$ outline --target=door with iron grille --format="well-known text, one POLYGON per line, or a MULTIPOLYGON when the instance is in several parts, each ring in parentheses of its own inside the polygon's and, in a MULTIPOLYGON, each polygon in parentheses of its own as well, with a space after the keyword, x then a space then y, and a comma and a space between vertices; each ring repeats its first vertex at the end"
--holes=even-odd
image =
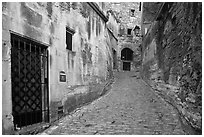
POLYGON ((131 62, 123 62, 123 70, 128 71, 130 71, 131 66, 131 62))
POLYGON ((49 117, 48 96, 48 54, 47 47, 34 41, 29 38, 24 37, 11 33, 11 71, 12 93, 12 112, 14 119, 14 127, 21 127, 31 125, 36 123, 45 122, 49 122, 49 117))

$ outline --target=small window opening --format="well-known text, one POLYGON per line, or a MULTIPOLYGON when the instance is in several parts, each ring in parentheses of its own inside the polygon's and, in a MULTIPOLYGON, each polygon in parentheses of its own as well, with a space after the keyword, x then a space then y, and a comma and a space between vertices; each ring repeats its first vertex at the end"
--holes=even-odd
POLYGON ((67 49, 72 51, 72 34, 71 34, 68 32, 66 32, 66 41, 67 49))
POLYGON ((135 13, 135 11, 136 10, 132 9, 130 11, 130 16, 132 16, 133 17, 135 13))
POLYGON ((75 33, 74 30, 71 29, 67 27, 66 30, 66 45, 68 46, 65 48, 69 50, 72 51, 72 35, 75 33))
POLYGON ((127 32, 128 35, 132 35, 131 34, 132 29, 128 29, 127 32))

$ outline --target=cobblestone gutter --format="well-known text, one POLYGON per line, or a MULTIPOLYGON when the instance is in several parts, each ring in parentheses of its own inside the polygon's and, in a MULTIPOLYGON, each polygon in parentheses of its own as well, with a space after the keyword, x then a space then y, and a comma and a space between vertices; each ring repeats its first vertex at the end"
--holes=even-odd
POLYGON ((179 115, 179 118, 182 124, 182 126, 185 132, 189 134, 199 135, 202 134, 202 118, 199 113, 192 113, 187 110, 184 103, 181 102, 179 96, 178 98, 177 92, 178 94, 180 89, 179 87, 168 84, 166 84, 162 82, 155 82, 147 79, 143 77, 144 82, 152 88, 155 92, 155 93, 161 97, 167 102, 174 107, 177 111, 179 115))

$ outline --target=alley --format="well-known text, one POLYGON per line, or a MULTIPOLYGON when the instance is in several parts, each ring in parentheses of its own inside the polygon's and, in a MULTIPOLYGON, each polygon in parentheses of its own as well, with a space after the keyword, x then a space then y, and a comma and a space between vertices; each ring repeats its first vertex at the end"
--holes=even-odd
POLYGON ((167 134, 176 135, 185 134, 178 119, 176 111, 168 104, 159 97, 146 85, 144 81, 141 80, 139 76, 139 72, 115 72, 115 80, 110 91, 105 95, 88 105, 78 109, 69 115, 61 119, 57 123, 53 125, 42 133, 40 134, 72 134, 76 135, 77 134, 81 135, 90 134, 103 134, 107 135, 116 134, 122 135, 124 134, 129 135, 133 134, 138 135, 145 135, 149 134, 152 135, 156 134, 169 135, 167 134))
POLYGON ((52 134, 79 135, 91 134, 108 135, 112 134, 127 135, 152 135, 156 134, 169 135, 202 134, 202 10, 202 2, 96 2, 65 2, 2 2, 2 135, 52 134))

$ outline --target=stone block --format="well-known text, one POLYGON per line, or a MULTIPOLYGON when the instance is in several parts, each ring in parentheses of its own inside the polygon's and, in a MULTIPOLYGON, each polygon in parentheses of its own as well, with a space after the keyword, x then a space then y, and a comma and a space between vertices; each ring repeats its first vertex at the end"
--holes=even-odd
MULTIPOLYGON (((10 32, 8 30, 4 30, 3 28, 2 33, 2 40, 6 42, 10 41, 10 32)), ((4 44, 3 42, 2 44, 4 44)))
MULTIPOLYGON (((7 30, 7 32, 10 28, 10 20, 11 20, 9 16, 4 14, 2 14, 2 30, 7 30)), ((3 36, 3 35, 2 34, 2 36, 3 36)))
POLYGON ((21 3, 21 9, 22 17, 24 17, 26 19, 27 23, 31 25, 36 27, 40 27, 42 22, 42 15, 30 8, 24 3, 21 3))

